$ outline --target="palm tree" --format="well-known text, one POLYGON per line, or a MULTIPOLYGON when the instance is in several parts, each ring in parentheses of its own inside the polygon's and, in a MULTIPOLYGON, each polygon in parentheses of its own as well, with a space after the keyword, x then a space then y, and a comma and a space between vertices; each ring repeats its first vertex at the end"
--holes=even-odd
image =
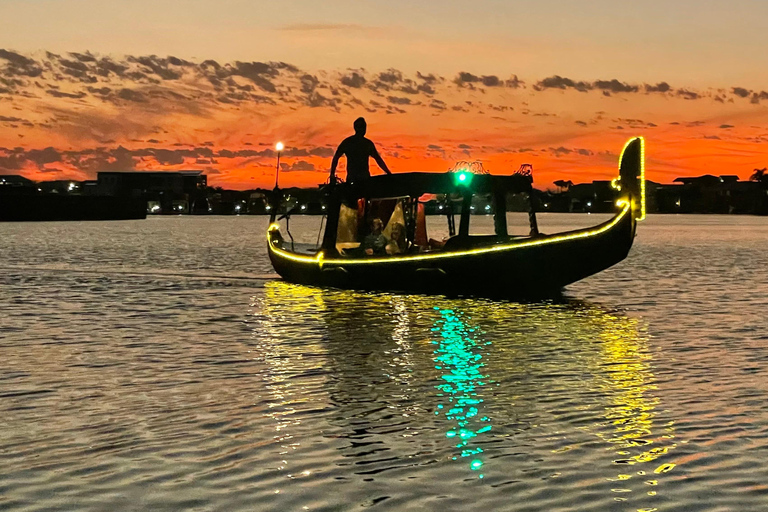
POLYGON ((752 181, 764 183, 768 178, 766 174, 768 168, 764 168, 760 169, 754 169, 754 173, 750 176, 750 181, 752 181))

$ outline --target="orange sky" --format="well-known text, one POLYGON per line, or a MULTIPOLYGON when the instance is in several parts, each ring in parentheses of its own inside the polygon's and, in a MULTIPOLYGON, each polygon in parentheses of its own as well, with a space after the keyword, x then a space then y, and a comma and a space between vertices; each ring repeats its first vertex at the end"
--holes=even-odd
POLYGON ((93 179, 99 170, 206 170, 211 185, 242 189, 274 185, 274 143, 280 139, 287 147, 282 157, 281 186, 311 186, 325 181, 334 149, 341 139, 352 133, 351 124, 358 115, 368 119, 369 133, 393 172, 445 171, 460 160, 479 160, 494 174, 511 174, 523 163, 533 163, 535 186, 546 189, 558 178, 581 182, 614 177, 619 149, 630 136, 641 135, 647 138, 648 178, 666 183, 681 175, 736 174, 745 179, 757 168, 768 167, 768 92, 735 84, 711 88, 682 83, 628 81, 606 76, 572 79, 551 73, 543 76, 485 75, 459 69, 447 74, 407 73, 392 69, 337 69, 305 71, 289 63, 199 60, 79 53, 19 52, 0 49, 0 174, 21 174, 34 180, 93 179))

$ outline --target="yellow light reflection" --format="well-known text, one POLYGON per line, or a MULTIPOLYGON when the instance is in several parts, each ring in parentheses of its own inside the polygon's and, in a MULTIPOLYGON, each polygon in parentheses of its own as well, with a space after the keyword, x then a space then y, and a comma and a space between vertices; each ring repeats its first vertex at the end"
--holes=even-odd
MULTIPOLYGON (((626 500, 657 500, 649 491, 661 497, 680 461, 670 457, 676 446, 674 423, 659 405, 647 331, 640 320, 580 302, 509 303, 485 300, 327 290, 275 281, 265 284, 266 303, 259 338, 271 341, 262 349, 275 358, 273 378, 276 404, 304 404, 300 381, 286 375, 313 375, 317 368, 323 368, 313 399, 315 410, 327 410, 324 399, 334 404, 336 431, 357 433, 405 458, 434 457, 435 451, 448 450, 447 457, 474 476, 485 475, 484 482, 510 469, 490 465, 512 450, 521 454, 522 470, 536 471, 537 459, 564 466, 555 474, 574 478, 574 471, 589 471, 605 479, 605 493, 626 500), (375 411, 408 419, 397 422, 403 429, 378 431, 375 411), (587 468, 583 460, 601 460, 599 468, 587 468)), ((343 456, 363 456, 342 436, 328 441, 341 443, 343 456)), ((290 431, 290 422, 280 433, 290 431)))

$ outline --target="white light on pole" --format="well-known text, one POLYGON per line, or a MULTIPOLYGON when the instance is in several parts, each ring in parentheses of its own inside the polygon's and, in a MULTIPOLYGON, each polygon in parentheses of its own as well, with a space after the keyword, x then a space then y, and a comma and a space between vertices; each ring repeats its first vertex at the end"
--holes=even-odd
POLYGON ((276 146, 275 146, 277 153, 276 177, 275 182, 275 188, 278 188, 279 164, 280 166, 280 155, 284 148, 284 144, 281 142, 277 142, 276 146))

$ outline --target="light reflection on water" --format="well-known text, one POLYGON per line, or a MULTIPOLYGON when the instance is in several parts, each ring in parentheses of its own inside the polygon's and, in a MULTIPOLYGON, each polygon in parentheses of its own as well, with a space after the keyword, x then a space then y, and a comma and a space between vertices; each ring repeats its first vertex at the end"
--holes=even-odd
MULTIPOLYGON (((531 304, 324 290, 265 280, 271 271, 264 249, 265 218, 162 218, 144 222, 0 224, 0 471, 0 510, 440 510, 660 510, 762 510, 768 498, 768 408, 768 322, 768 219, 703 216, 651 217, 643 225, 627 261, 566 289, 572 300, 531 304)), ((550 215, 541 221, 573 228, 579 217, 550 215)))
MULTIPOLYGON (((488 376, 481 373, 483 367, 482 356, 478 350, 478 343, 474 338, 475 329, 466 325, 461 312, 457 313, 451 310, 442 310, 437 306, 433 306, 442 316, 432 331, 439 333, 440 340, 431 342, 439 346, 434 350, 436 369, 446 372, 441 377, 444 382, 435 386, 439 392, 437 396, 448 401, 437 405, 436 416, 442 413, 449 422, 455 425, 446 432, 446 437, 458 443, 455 447, 461 450, 460 457, 476 457, 469 464, 470 469, 474 471, 480 470, 483 464, 479 456, 483 451, 481 447, 471 447, 470 442, 479 435, 492 429, 489 417, 480 415, 480 409, 483 399, 479 397, 478 388, 485 385, 485 380, 488 376)), ((479 474, 480 479, 485 475, 479 474)))
POLYGON ((256 323, 252 326, 272 383, 280 382, 269 408, 291 417, 288 430, 274 434, 285 457, 275 469, 295 476, 293 466, 314 458, 316 445, 330 443, 340 455, 325 454, 320 469, 303 469, 308 474, 327 474, 354 487, 365 482, 383 481, 389 489, 397 489, 402 503, 418 502, 452 481, 480 478, 486 485, 473 491, 477 499, 500 500, 494 489, 517 488, 548 502, 553 488, 577 484, 583 491, 581 509, 628 501, 639 510, 651 510, 663 495, 661 483, 673 467, 674 423, 666 413, 660 419, 647 333, 641 321, 582 302, 520 304, 481 300, 324 290, 278 282, 266 283, 264 297, 253 304, 256 323), (313 411, 312 421, 322 440, 306 434, 305 411, 313 411), (413 479, 419 481, 419 488, 395 483, 413 479), (294 330, 304 333, 300 344, 293 338, 294 330), (445 485, 438 485, 430 477, 441 479, 445 485))

